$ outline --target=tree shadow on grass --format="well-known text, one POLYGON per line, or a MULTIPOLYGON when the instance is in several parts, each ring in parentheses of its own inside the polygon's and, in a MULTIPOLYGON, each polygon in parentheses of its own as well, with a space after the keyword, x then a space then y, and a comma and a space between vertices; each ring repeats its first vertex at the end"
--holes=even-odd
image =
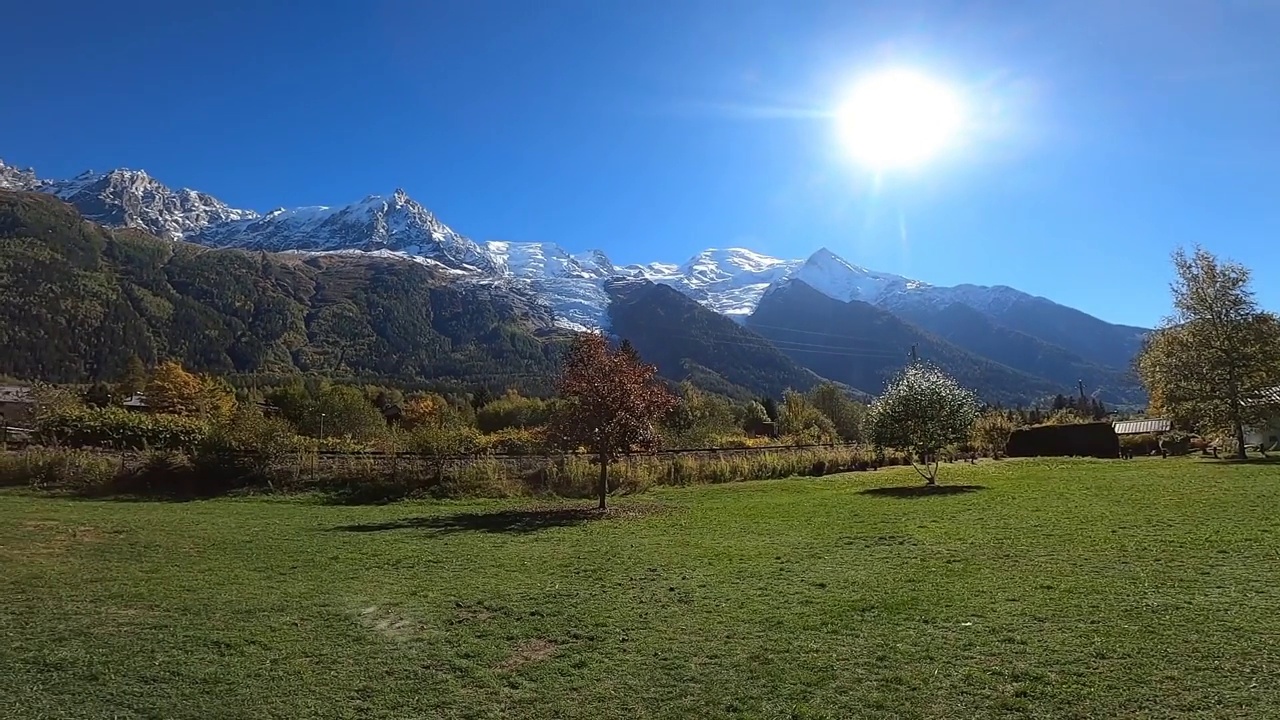
POLYGON ((910 499, 926 497, 965 494, 987 489, 982 485, 916 485, 912 486, 870 488, 858 491, 858 494, 880 497, 887 497, 901 499, 910 499))
POLYGON ((525 534, 556 527, 571 527, 591 522, 642 517, 663 510, 662 506, 646 505, 610 509, 602 511, 592 507, 572 507, 520 509, 405 518, 391 521, 335 526, 334 531, 359 533, 401 530, 425 530, 443 534, 462 532, 525 534))

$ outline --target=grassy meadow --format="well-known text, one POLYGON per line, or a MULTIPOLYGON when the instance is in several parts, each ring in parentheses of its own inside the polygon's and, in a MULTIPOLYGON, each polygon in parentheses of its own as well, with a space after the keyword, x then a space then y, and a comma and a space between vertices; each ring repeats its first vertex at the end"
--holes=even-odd
POLYGON ((800 479, 657 490, 620 500, 604 519, 572 501, 415 501, 376 506, 336 506, 314 496, 226 498, 186 502, 137 502, 49 497, 23 489, 0 492, 0 718, 702 718, 1277 717, 1280 711, 1280 466, 1183 459, 1005 461, 943 467, 941 491, 923 495, 910 468, 800 479))

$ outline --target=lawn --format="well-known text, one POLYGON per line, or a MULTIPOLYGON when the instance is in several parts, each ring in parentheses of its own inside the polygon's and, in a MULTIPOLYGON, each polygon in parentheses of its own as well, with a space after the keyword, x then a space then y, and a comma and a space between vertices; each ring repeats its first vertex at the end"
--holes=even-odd
POLYGON ((314 498, 221 499, 183 503, 92 501, 0 493, 0 718, 725 718, 1280 717, 1280 465, 1141 459, 1133 461, 1015 461, 943 467, 942 483, 969 487, 925 497, 883 489, 917 484, 909 468, 821 478, 662 490, 617 503, 626 511, 603 521, 565 512, 528 512, 529 505, 490 502, 333 506, 314 498))

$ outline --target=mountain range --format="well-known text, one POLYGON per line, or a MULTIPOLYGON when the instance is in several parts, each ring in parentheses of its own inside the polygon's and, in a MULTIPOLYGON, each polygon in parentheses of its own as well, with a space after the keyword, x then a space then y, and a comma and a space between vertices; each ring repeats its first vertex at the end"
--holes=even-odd
MULTIPOLYGON (((681 355, 660 362, 667 374, 718 373, 716 358, 769 348, 801 371, 779 371, 793 385, 812 374, 841 381, 862 392, 875 393, 912 350, 956 373, 958 368, 978 369, 963 378, 989 397, 1031 403, 1044 395, 1073 391, 1082 380, 1088 392, 1116 404, 1139 404, 1146 398, 1128 368, 1147 330, 1112 324, 1073 309, 1006 286, 938 286, 861 267, 823 248, 802 259, 778 259, 740 248, 706 250, 683 262, 617 266, 600 250, 572 253, 553 243, 496 241, 476 242, 454 231, 401 189, 338 207, 279 208, 265 213, 231 207, 209 194, 187 189, 173 190, 142 171, 121 169, 103 173, 86 172, 68 180, 49 180, 0 162, 0 189, 54 195, 77 209, 85 218, 110 228, 131 228, 165 240, 222 249, 277 253, 335 260, 345 257, 420 265, 443 283, 520 297, 543 308, 553 325, 569 330, 600 329, 617 335, 642 334, 657 318, 645 316, 645 307, 674 304, 679 296, 730 321, 722 333, 745 332, 750 335, 726 340, 717 353, 693 353, 687 342, 660 352, 681 355), (664 285, 676 293, 638 289, 664 285)), ((771 392, 776 388, 739 373, 729 384, 755 392, 771 392)))

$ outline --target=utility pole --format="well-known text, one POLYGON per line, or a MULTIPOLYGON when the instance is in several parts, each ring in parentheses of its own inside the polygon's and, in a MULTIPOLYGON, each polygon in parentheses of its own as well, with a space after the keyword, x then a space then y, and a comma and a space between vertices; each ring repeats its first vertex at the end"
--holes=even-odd
POLYGON ((1079 395, 1081 400, 1085 400, 1084 385, 1082 378, 1081 380, 1078 380, 1079 395))

